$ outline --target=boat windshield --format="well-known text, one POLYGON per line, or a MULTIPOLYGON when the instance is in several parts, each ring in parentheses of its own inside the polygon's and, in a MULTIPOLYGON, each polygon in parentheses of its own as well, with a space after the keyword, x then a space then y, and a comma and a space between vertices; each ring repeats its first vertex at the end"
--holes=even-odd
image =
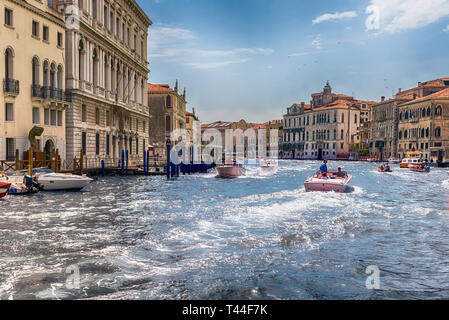
POLYGON ((45 174, 54 173, 51 169, 45 168, 41 168, 37 169, 34 169, 33 172, 35 174, 45 174))

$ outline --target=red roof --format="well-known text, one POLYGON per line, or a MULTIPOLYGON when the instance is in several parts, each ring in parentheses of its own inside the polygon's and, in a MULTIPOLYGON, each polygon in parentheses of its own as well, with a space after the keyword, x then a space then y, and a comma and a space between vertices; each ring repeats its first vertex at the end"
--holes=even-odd
POLYGON ((449 88, 447 88, 440 91, 424 97, 418 98, 408 102, 404 103, 405 104, 410 104, 433 99, 449 99, 449 88))
POLYGON ((148 92, 173 92, 173 91, 168 84, 154 84, 148 83, 148 92))

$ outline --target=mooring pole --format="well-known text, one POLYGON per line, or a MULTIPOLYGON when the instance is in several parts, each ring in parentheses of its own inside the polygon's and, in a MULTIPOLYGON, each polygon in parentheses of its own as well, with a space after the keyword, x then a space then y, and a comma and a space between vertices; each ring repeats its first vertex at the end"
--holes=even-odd
POLYGON ((122 150, 121 157, 121 173, 124 174, 125 169, 124 165, 125 167, 125 152, 126 151, 122 150))
POLYGON ((102 174, 104 177, 105 173, 105 161, 103 160, 101 160, 101 166, 102 174))
POLYGON ((29 158, 28 160, 29 164, 28 162, 28 172, 29 176, 33 176, 33 148, 31 147, 29 148, 28 157, 29 158))
POLYGON ((143 170, 145 175, 147 173, 146 169, 147 165, 146 152, 145 148, 143 151, 143 170))
POLYGON ((128 174, 128 170, 129 158, 129 152, 130 151, 126 150, 126 174, 128 174))
POLYGON ((166 143, 167 159, 167 180, 170 180, 171 176, 171 162, 170 158, 171 146, 171 141, 168 139, 166 143))

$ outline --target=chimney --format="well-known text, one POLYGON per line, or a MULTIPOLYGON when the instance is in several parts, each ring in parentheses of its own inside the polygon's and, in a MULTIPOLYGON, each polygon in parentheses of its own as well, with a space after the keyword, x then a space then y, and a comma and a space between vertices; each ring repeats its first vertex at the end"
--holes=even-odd
POLYGON ((399 93, 402 93, 402 88, 399 88, 399 93))
POLYGON ((195 108, 192 108, 192 112, 194 116, 195 114, 195 108))
POLYGON ((413 99, 417 99, 417 94, 415 92, 413 95, 413 99))
POLYGON ((385 96, 382 96, 381 99, 382 102, 385 102, 385 96))
POLYGON ((422 82, 418 82, 418 87, 421 87, 422 86, 422 82))

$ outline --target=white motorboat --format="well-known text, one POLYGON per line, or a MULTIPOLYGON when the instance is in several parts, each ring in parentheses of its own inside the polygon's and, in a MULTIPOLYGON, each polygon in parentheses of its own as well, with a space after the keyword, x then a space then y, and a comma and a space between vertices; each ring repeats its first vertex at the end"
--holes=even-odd
POLYGON ((323 176, 319 173, 305 181, 304 185, 305 185, 306 192, 331 192, 342 193, 346 191, 348 185, 352 178, 352 176, 343 171, 339 172, 333 170, 329 170, 327 176, 323 176))
POLYGON ((278 162, 275 160, 262 160, 260 163, 260 169, 264 172, 270 173, 275 172, 278 170, 278 162))
POLYGON ((396 158, 390 158, 389 160, 388 158, 388 163, 391 164, 400 164, 401 162, 401 160, 396 158))
POLYGON ((94 181, 90 177, 69 174, 55 173, 49 169, 36 169, 34 172, 35 176, 35 180, 41 187, 43 191, 49 191, 72 190, 81 190, 94 181))
POLYGON ((9 182, 11 185, 8 191, 9 194, 17 195, 21 195, 38 192, 40 188, 38 184, 33 181, 32 177, 28 176, 25 171, 19 171, 11 175, 7 175, 1 172, 0 173, 0 182, 9 182))

